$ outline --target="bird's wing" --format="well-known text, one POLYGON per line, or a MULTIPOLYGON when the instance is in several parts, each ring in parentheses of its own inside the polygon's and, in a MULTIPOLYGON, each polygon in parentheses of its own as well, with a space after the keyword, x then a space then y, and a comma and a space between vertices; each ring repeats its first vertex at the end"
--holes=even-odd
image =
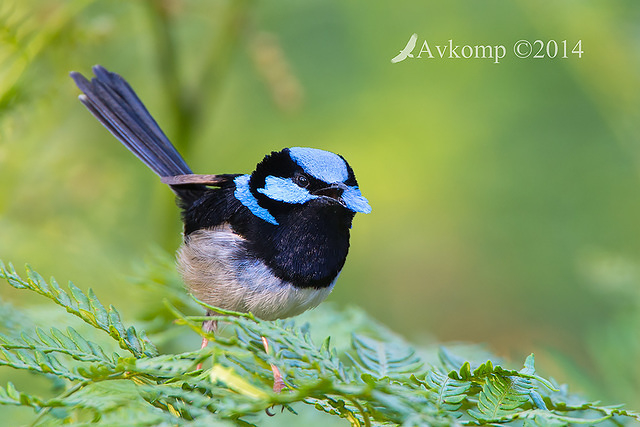
POLYGON ((161 178, 162 183, 172 186, 191 185, 195 184, 211 186, 220 186, 230 182, 241 174, 222 174, 218 175, 204 174, 187 174, 183 175, 167 176, 161 178))

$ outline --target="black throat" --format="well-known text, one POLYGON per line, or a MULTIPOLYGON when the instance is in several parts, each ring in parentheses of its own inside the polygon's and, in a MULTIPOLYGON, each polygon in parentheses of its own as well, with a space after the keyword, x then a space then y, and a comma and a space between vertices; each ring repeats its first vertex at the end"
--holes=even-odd
POLYGON ((341 270, 348 254, 350 229, 354 213, 335 203, 322 200, 315 200, 302 205, 291 206, 286 212, 276 216, 280 225, 272 225, 250 214, 245 217, 246 221, 232 221, 232 228, 247 239, 249 252, 253 254, 267 264, 278 277, 291 283, 297 288, 321 288, 330 286, 341 270))

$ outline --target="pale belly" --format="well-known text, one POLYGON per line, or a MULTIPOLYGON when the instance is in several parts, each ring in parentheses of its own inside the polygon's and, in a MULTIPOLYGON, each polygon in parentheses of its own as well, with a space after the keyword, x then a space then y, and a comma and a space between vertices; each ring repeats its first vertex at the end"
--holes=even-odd
POLYGON ((245 257, 244 239, 232 232, 228 225, 208 230, 200 230, 190 234, 187 242, 182 245, 178 252, 178 268, 189 291, 198 299, 212 306, 240 312, 250 312, 260 319, 272 320, 294 316, 315 307, 327 297, 333 288, 335 280, 328 286, 321 288, 297 288, 273 275, 270 270, 262 261, 245 257))

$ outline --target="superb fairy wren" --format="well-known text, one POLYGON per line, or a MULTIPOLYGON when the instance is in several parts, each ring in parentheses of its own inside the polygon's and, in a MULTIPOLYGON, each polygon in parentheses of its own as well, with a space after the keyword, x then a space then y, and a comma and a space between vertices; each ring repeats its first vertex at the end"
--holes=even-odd
POLYGON ((350 228, 356 212, 368 213, 372 210, 367 200, 362 196, 352 169, 343 157, 321 149, 294 147, 267 154, 251 174, 195 175, 160 128, 128 83, 120 76, 96 65, 93 69, 95 77, 90 81, 76 71, 70 74, 83 94, 79 98, 95 117, 123 144, 168 184, 177 196, 184 224, 184 241, 178 252, 178 267, 189 290, 199 299, 210 305, 230 310, 253 313, 256 317, 269 320, 294 316, 318 305, 331 291, 345 262, 349 247, 350 228))

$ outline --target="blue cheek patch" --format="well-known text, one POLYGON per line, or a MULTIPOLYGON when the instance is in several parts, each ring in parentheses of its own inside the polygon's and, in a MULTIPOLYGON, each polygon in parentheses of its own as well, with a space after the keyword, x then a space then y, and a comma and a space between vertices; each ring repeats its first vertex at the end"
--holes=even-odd
POLYGON ((296 184, 289 178, 285 178, 270 176, 265 177, 265 187, 257 190, 257 191, 273 200, 281 201, 286 203, 295 204, 302 204, 313 199, 319 197, 309 193, 306 189, 302 188, 296 184))
POLYGON ((274 225, 279 225, 277 221, 269 211, 259 205, 257 200, 251 192, 249 186, 250 175, 242 175, 235 178, 234 181, 236 188, 234 194, 236 198, 256 216, 274 225))
POLYGON ((289 153, 292 160, 301 167, 307 173, 317 179, 330 184, 345 182, 348 178, 348 170, 345 161, 339 156, 333 153, 319 149, 295 147, 290 147, 289 153))
POLYGON ((341 197, 343 201, 348 208, 353 211, 367 214, 372 211, 367 199, 361 194, 360 190, 356 187, 348 187, 344 191, 341 197))

